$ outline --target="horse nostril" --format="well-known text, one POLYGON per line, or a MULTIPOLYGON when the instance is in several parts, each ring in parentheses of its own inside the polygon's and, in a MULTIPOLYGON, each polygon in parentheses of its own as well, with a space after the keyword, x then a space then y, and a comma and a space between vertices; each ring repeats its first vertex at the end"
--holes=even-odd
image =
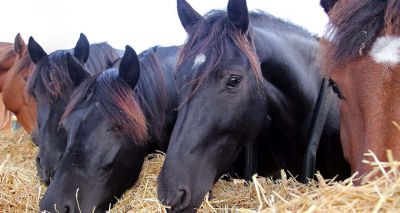
POLYGON ((37 133, 35 130, 31 135, 31 141, 32 141, 34 145, 39 146, 39 144, 37 138, 37 133))
POLYGON ((65 206, 63 210, 63 213, 69 213, 70 209, 70 207, 69 206, 65 206))
POLYGON ((50 184, 50 179, 48 175, 43 175, 45 176, 41 177, 42 182, 47 186, 50 184))
POLYGON ((191 197, 190 195, 190 191, 186 189, 180 189, 178 192, 177 200, 178 202, 176 207, 175 205, 175 207, 177 211, 181 211, 187 208, 190 204, 191 197))
POLYGON ((36 162, 40 167, 40 157, 36 157, 36 162))

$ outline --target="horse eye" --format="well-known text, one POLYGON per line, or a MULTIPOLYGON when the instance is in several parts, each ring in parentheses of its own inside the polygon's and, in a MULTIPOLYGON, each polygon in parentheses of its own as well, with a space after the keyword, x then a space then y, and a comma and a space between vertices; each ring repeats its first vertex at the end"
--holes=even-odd
POLYGON ((240 85, 241 79, 239 76, 231 76, 228 81, 227 83, 227 87, 230 89, 232 89, 236 88, 240 85))
POLYGON ((77 152, 72 152, 72 160, 71 165, 75 167, 77 167, 81 166, 82 161, 82 157, 81 153, 77 152))
POLYGON ((336 94, 339 99, 343 100, 345 99, 336 83, 331 79, 329 79, 329 83, 332 88, 333 92, 336 94))
POLYGON ((113 162, 110 163, 102 167, 104 169, 102 170, 108 171, 112 169, 113 167, 113 162))
POLYGON ((113 132, 117 131, 121 131, 121 128, 119 124, 116 123, 112 125, 110 129, 107 130, 110 131, 115 131, 113 132))

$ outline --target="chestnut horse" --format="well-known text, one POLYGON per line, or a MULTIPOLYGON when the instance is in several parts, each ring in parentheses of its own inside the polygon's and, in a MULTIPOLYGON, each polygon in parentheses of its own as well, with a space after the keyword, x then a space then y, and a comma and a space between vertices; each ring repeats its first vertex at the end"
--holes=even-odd
POLYGON ((340 134, 345 158, 351 165, 352 172, 358 172, 363 175, 371 170, 371 166, 363 163, 364 154, 371 150, 382 161, 387 161, 387 150, 391 150, 395 159, 400 160, 400 130, 397 125, 400 121, 400 112, 399 108, 400 100, 398 93, 400 89, 400 0, 379 1, 375 0, 321 0, 321 4, 328 13, 330 19, 326 36, 321 42, 324 47, 322 57, 323 66, 332 83, 334 90, 341 100, 340 107, 340 134))
POLYGON ((0 95, 0 126, 0 130, 7 130, 7 131, 11 129, 11 117, 12 115, 10 111, 6 109, 6 108, 2 99, 2 95, 0 95))
POLYGON ((0 91, 2 94, 3 101, 6 109, 12 112, 16 115, 18 121, 29 134, 31 134, 36 125, 36 105, 33 99, 27 94, 26 87, 27 81, 33 70, 34 66, 30 59, 25 43, 19 34, 17 34, 14 44, 8 43, 5 46, 5 43, 0 43, 0 91))
MULTIPOLYGON (((15 62, 16 57, 15 56, 13 49, 13 44, 11 43, 4 42, 0 42, 0 90, 2 87, 3 83, 8 72, 11 67, 15 62)), ((9 110, 7 110, 5 106, 1 94, 0 109, 0 130, 10 129, 11 125, 11 115, 12 115, 9 110)))

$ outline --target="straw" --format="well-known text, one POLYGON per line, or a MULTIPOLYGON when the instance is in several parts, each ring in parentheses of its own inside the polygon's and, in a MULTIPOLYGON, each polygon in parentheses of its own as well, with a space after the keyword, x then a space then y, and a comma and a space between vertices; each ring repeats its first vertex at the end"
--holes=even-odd
MULTIPOLYGON (((305 212, 309 213, 316 212, 397 212, 400 208, 400 162, 394 160, 392 152, 388 151, 388 162, 382 162, 371 152, 365 153, 368 159, 364 161, 374 167, 373 171, 363 177, 362 186, 354 186, 356 174, 344 181, 340 182, 328 180, 317 174, 317 178, 306 185, 298 182, 289 176, 276 181, 263 177, 253 176, 253 181, 248 183, 242 180, 227 181, 221 180, 217 182, 212 191, 212 195, 207 195, 203 203, 199 208, 198 212, 240 212, 244 213, 263 212, 305 212)), ((0 134, 0 212, 38 212, 39 202, 47 188, 40 182, 36 174, 35 160, 37 149, 25 134, 18 132, 7 134, 0 134)), ((165 207, 157 200, 157 178, 164 159, 164 154, 152 154, 145 160, 144 167, 137 184, 129 190, 122 196, 114 207, 110 207, 109 212, 114 213, 131 212, 129 213, 166 212, 165 207)))

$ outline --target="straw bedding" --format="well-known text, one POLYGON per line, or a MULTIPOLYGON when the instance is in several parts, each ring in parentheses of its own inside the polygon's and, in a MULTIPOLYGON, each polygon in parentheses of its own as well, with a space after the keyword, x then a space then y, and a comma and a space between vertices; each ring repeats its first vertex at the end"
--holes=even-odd
MULTIPOLYGON (((400 162, 393 161, 387 162, 379 162, 371 152, 365 156, 369 161, 364 162, 375 166, 375 171, 363 180, 365 184, 359 187, 354 187, 351 178, 343 182, 328 181, 318 175, 318 180, 306 185, 296 182, 293 178, 287 177, 275 182, 269 179, 253 176, 253 182, 246 184, 239 179, 232 182, 219 181, 214 188, 210 199, 204 201, 198 212, 328 212, 398 212, 400 208, 400 162), (373 178, 375 174, 384 174, 377 178, 373 178)), ((0 133, 0 212, 37 212, 40 199, 46 188, 36 176, 36 170, 34 160, 38 149, 31 142, 28 136, 20 132, 8 134, 0 133)), ((151 160, 146 160, 140 179, 134 188, 128 191, 124 195, 110 212, 165 212, 163 206, 157 201, 156 188, 156 179, 164 158, 162 154, 151 155, 151 160)))

